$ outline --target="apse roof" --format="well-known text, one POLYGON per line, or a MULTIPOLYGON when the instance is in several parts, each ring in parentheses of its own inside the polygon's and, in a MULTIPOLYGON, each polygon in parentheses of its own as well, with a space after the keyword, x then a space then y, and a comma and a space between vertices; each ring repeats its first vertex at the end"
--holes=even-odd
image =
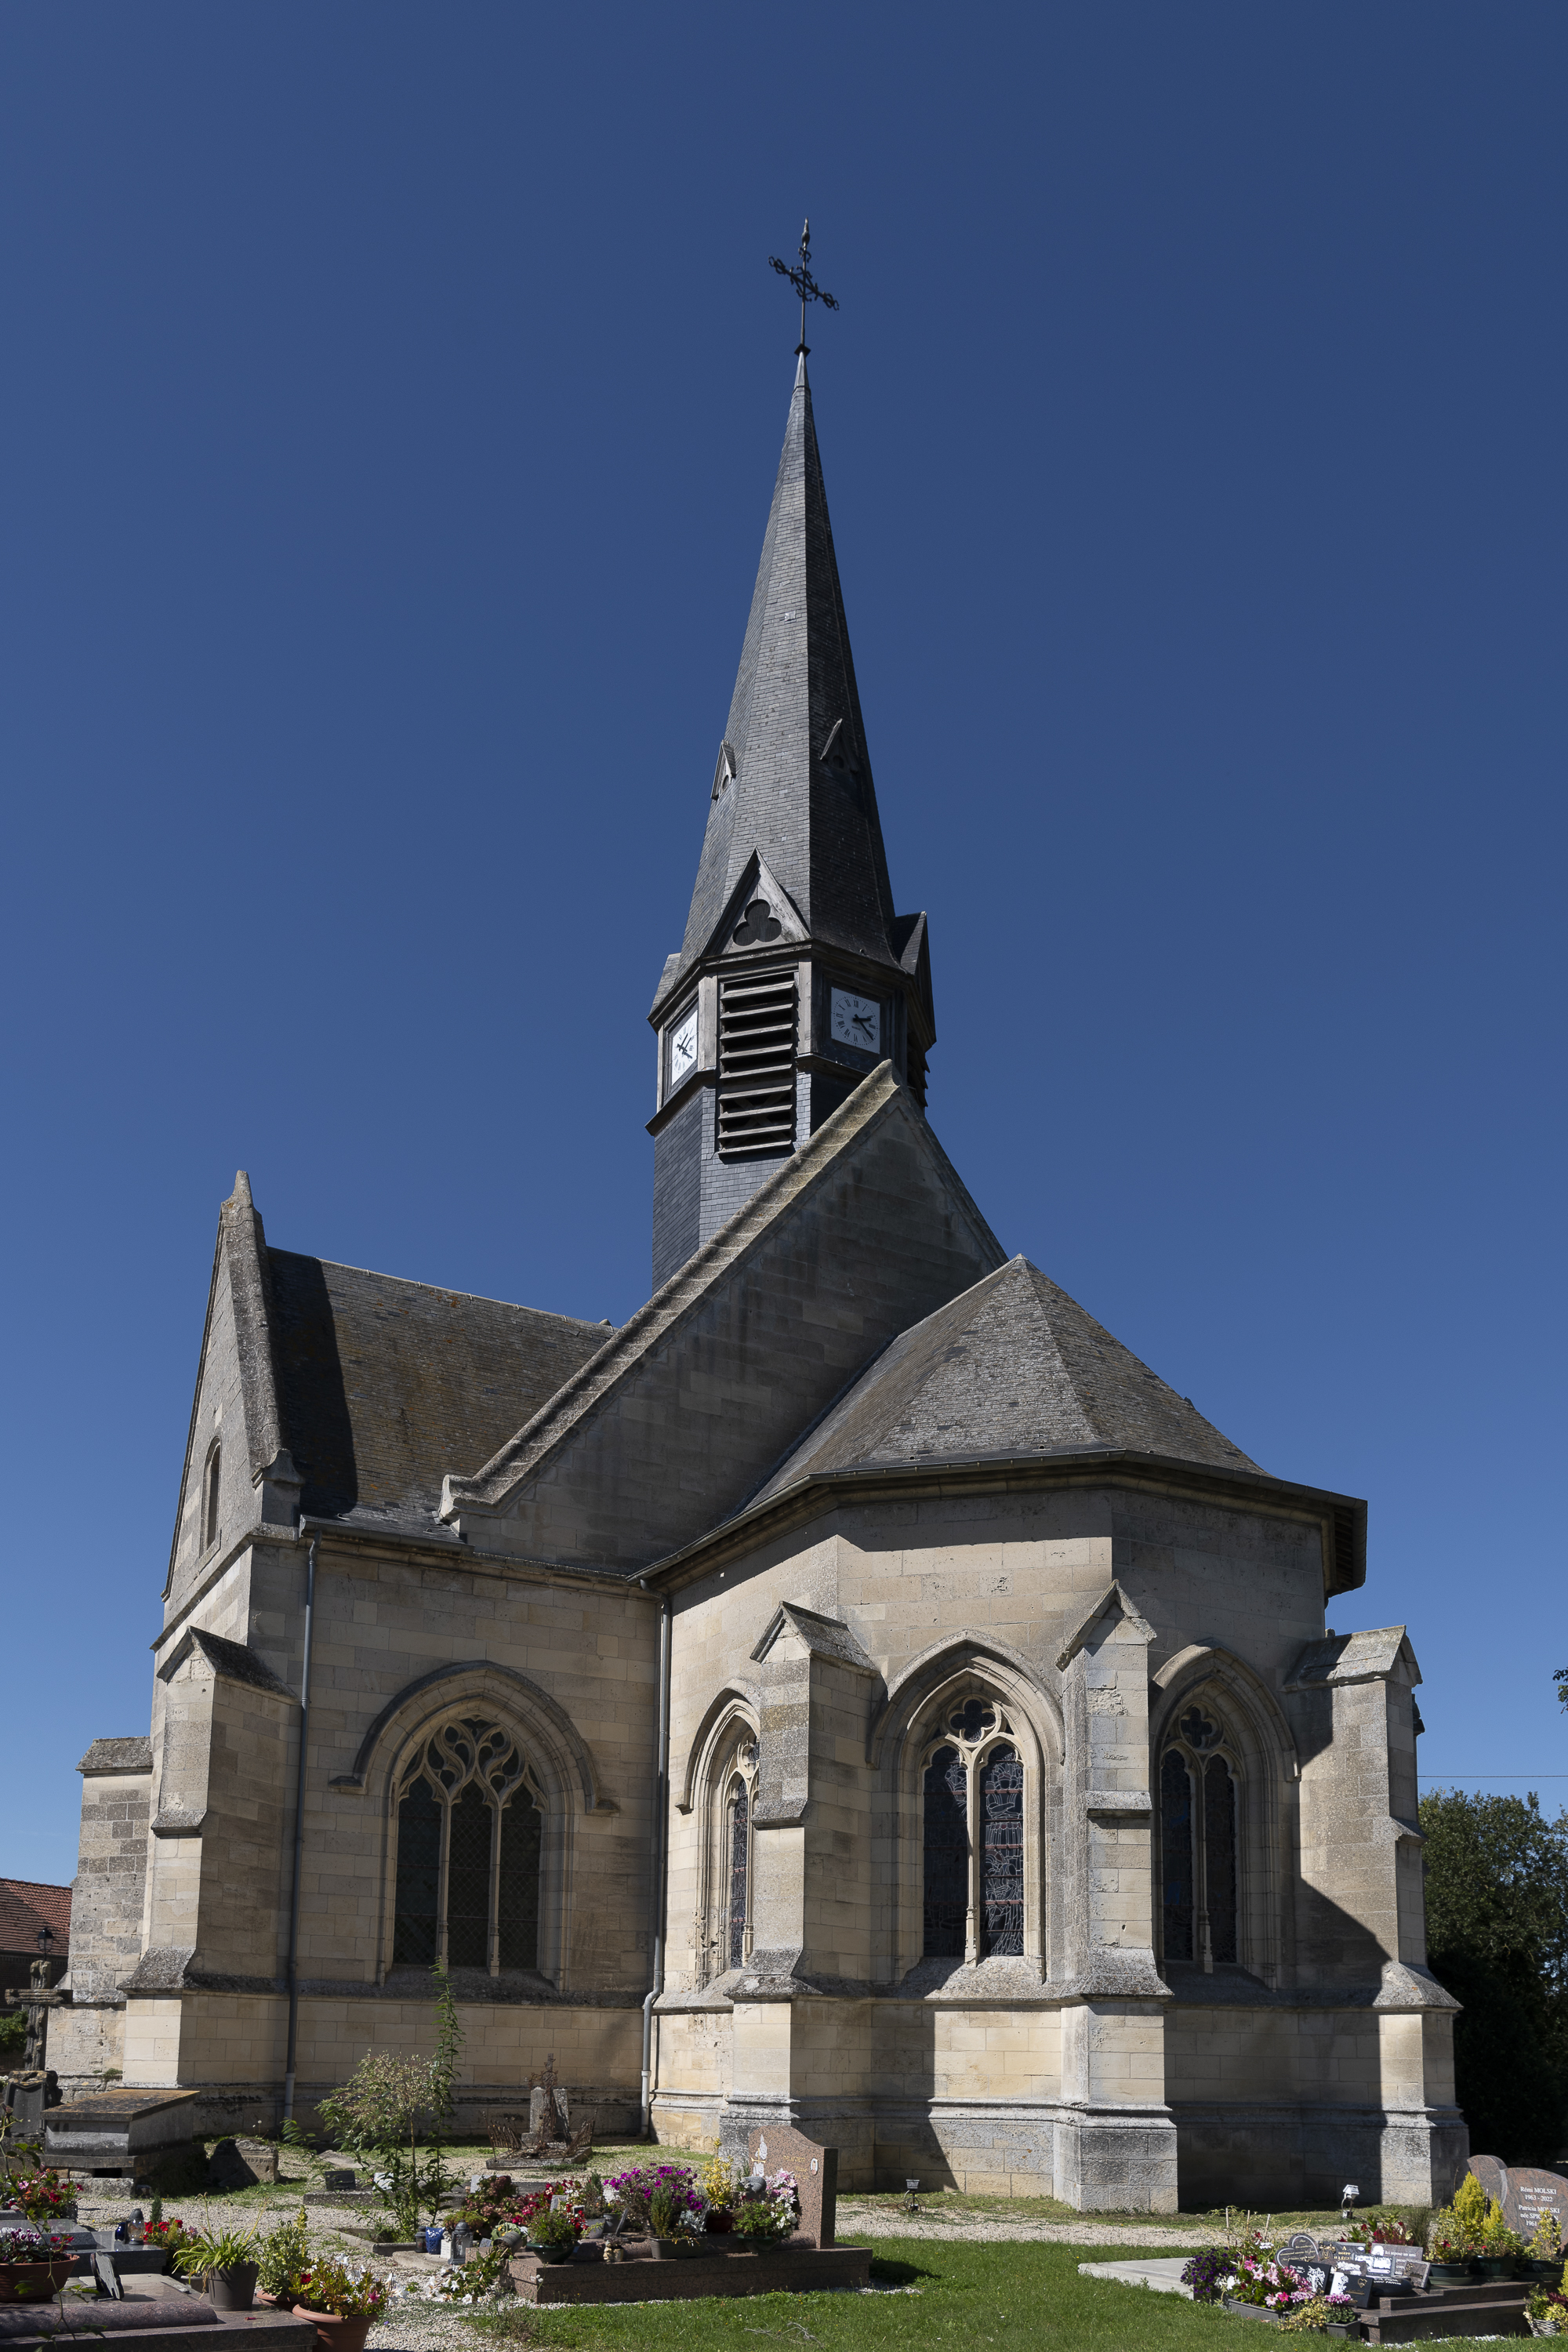
POLYGON ((1237 1472, 1258 1469, 1246 1454, 1026 1259, 1019 1255, 892 1341, 773 1474, 753 1499, 761 1503, 805 1477, 843 1469, 990 1455, 1014 1456, 1089 1446, 1111 1446, 1237 1472))

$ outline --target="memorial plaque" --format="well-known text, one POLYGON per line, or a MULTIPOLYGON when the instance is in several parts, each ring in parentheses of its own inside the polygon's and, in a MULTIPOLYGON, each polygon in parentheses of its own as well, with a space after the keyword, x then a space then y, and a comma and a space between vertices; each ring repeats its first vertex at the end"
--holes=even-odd
POLYGON ((829 2248, 835 2244, 837 2149, 813 2143, 793 2127, 782 2125, 749 2135, 748 2147, 752 2167, 769 2174, 784 2168, 793 2174, 797 2183, 801 2210, 797 2229, 816 2248, 829 2248))

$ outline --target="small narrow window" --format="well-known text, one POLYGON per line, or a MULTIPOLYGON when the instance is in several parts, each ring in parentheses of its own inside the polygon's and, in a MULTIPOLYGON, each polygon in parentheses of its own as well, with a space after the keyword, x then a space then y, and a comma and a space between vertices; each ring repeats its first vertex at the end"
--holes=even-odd
POLYGON ((442 1811, 427 1781, 420 1778, 403 1799, 398 1809, 398 1842, 394 1964, 433 1967, 438 1954, 439 1877, 442 1811))
POLYGON ((967 1776, 962 1758, 955 1748, 942 1747, 934 1753, 924 1775, 923 1860, 924 1955, 963 1958, 965 1949, 969 1889, 970 1845, 967 1824, 967 1776))
POLYGON ((215 1443, 208 1454, 204 1475, 201 1520, 202 1528, 201 1543, 204 1551, 217 1539, 219 1518, 221 1446, 215 1443))
POLYGON ((980 1803, 983 1845, 983 1893, 984 1948, 989 1954, 1022 1956, 1024 1946, 1023 1767, 1016 1752, 1009 1747, 995 1747, 986 1754, 980 1773, 980 1803))
POLYGON ((1205 1898, 1211 1954, 1215 1964, 1237 1960, 1237 1927, 1235 1782, 1224 1758, 1216 1756, 1208 1759, 1204 1770, 1205 1898))
POLYGON ((489 1966, 490 1873, 493 1813, 477 1784, 470 1782, 450 1809, 447 1907, 447 1965, 452 1968, 483 1969, 489 1966))
POLYGON ((727 1948, 726 1966, 736 1969, 744 1963, 748 1916, 750 1843, 748 1792, 744 1782, 739 1779, 733 1783, 729 1811, 730 1858, 727 1948))
POLYGON ((1163 1758, 1161 1777, 1163 1953, 1168 1960, 1190 1960, 1194 1958, 1193 1811, 1191 1779, 1184 1758, 1173 1748, 1163 1758))
POLYGON ((499 1906, 500 1968, 535 1969, 538 1964, 538 1906, 542 1841, 542 1815, 525 1789, 520 1789, 502 1816, 499 1906))

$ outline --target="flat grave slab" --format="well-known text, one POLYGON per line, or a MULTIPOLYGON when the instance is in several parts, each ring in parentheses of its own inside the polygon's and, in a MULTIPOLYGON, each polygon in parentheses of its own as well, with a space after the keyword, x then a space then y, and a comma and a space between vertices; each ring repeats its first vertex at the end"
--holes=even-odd
POLYGON ((195 2092, 125 2087, 102 2090, 45 2110, 45 2154, 47 2162, 73 2171, 134 2172, 135 2160, 190 2141, 195 2092))
POLYGON ((1190 2300, 1194 2290, 1182 2283, 1181 2274, 1190 2257, 1184 2254, 1175 2256, 1100 2263, 1079 2263, 1077 2270, 1084 2276, 1175 2294, 1190 2300))

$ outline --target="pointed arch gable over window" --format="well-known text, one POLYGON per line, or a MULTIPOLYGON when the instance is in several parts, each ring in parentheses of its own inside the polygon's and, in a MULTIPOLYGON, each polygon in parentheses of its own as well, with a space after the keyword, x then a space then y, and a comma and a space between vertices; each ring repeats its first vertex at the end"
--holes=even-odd
POLYGON ((612 1812, 619 1810, 604 1793, 592 1751, 563 1706, 533 1678, 498 1662, 476 1660, 437 1667, 405 1685, 381 1710, 363 1736, 351 1772, 334 1777, 330 1785, 347 1793, 362 1793, 373 1787, 391 1751, 401 1745, 416 1724, 468 1697, 520 1716, 534 1750, 547 1755, 562 1787, 579 1790, 584 1812, 612 1812))

